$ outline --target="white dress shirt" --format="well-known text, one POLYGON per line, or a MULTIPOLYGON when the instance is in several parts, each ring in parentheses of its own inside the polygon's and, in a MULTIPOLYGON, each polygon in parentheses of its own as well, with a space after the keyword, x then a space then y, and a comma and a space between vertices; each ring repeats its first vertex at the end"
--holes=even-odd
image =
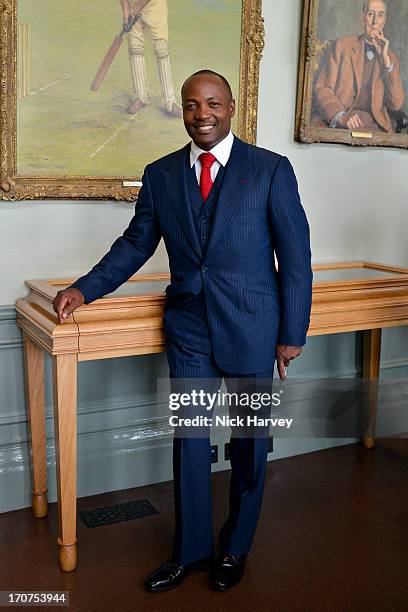
MULTIPOLYGON (((221 165, 225 167, 229 159, 234 140, 234 136, 230 130, 228 135, 220 142, 212 148, 209 152, 213 154, 216 159, 211 168, 211 177, 213 182, 214 182, 221 165)), ((196 175, 198 183, 200 185, 201 167, 202 169, 201 161, 198 159, 201 154, 208 152, 200 149, 192 140, 190 151, 190 167, 195 166, 196 175)))

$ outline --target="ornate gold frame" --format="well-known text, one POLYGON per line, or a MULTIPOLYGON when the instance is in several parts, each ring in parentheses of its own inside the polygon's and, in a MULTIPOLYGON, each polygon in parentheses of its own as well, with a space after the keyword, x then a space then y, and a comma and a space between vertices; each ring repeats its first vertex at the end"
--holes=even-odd
POLYGON ((400 148, 408 148, 408 134, 388 134, 381 132, 374 132, 368 137, 364 137, 360 134, 343 129, 325 128, 317 128, 311 125, 312 95, 313 79, 318 57, 324 47, 324 42, 319 40, 317 34, 317 25, 320 0, 304 0, 304 6, 298 77, 298 85, 295 130, 295 139, 303 143, 309 144, 322 142, 337 143, 359 146, 380 146, 400 148))
MULTIPOLYGON (((17 100, 16 96, 17 0, 0 0, 0 199, 12 201, 34 199, 100 199, 133 201, 137 198, 138 188, 123 187, 123 181, 134 181, 136 177, 116 176, 25 176, 17 174, 16 161, 16 112, 17 100)), ((242 15, 239 100, 238 109, 238 136, 250 143, 255 143, 256 133, 259 73, 259 65, 264 44, 264 26, 261 12, 262 0, 242 0, 242 15)))

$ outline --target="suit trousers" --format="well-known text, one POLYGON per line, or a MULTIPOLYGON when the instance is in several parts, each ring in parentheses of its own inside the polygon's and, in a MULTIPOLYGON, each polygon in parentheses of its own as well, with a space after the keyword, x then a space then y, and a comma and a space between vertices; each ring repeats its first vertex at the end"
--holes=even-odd
MULTIPOLYGON (((209 427, 201 427, 194 431, 176 427, 173 441, 173 461, 175 520, 175 531, 172 557, 184 565, 212 555, 214 550, 213 539, 211 488, 211 448, 209 427)), ((237 374, 222 371, 217 365, 212 354, 204 298, 201 296, 180 307, 167 310, 164 319, 171 392, 178 393, 199 388, 210 393, 217 393, 223 378, 229 394, 249 386, 246 382, 250 379, 250 389, 270 391, 273 370, 250 374, 237 374)), ((219 536, 220 552, 232 554, 247 554, 251 546, 260 512, 263 494, 267 461, 268 429, 254 432, 244 428, 238 434, 232 433, 230 443, 231 476, 229 494, 229 514, 221 529, 219 536)), ((185 407, 177 416, 189 417, 194 415, 185 407)), ((270 407, 263 410, 262 416, 270 416, 270 407)), ((212 417, 213 410, 205 410, 205 416, 212 417)))

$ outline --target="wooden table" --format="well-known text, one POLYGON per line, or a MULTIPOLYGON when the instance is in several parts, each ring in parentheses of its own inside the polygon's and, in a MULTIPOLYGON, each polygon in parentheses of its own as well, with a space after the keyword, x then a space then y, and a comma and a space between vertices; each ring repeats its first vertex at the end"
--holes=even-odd
MULTIPOLYGON (((161 352, 165 350, 162 328, 162 314, 165 298, 164 290, 169 281, 169 274, 137 274, 115 292, 88 305, 81 306, 60 325, 52 308, 52 301, 57 291, 70 284, 74 279, 61 279, 25 281, 30 291, 28 296, 16 301, 17 321, 23 332, 26 361, 26 381, 32 444, 33 483, 32 506, 34 517, 41 518, 47 515, 45 405, 44 376, 44 350, 52 357, 53 371, 53 391, 57 477, 59 532, 58 540, 60 565, 63 571, 75 570, 77 559, 76 532, 77 370, 78 362, 100 359, 161 352)), ((309 336, 355 331, 363 331, 363 377, 375 380, 379 374, 381 337, 381 328, 408 324, 408 269, 365 262, 314 265, 313 302, 309 336)), ((376 398, 374 390, 370 400, 372 419, 364 439, 365 446, 370 449, 374 444, 373 425, 376 407, 376 398)))

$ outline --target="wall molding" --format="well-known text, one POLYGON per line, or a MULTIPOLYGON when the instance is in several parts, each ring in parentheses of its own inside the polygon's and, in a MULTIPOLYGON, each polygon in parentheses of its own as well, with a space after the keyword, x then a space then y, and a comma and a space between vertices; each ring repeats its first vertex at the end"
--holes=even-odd
MULTIPOLYGON (((85 417, 91 417, 90 421, 99 414, 111 415, 110 427, 94 427, 90 430, 78 432, 78 437, 91 433, 103 433, 107 431, 114 431, 128 427, 135 428, 145 428, 148 433, 154 423, 160 423, 167 418, 166 413, 169 398, 165 395, 150 394, 139 398, 128 399, 114 398, 108 402, 79 402, 77 408, 77 418, 78 422, 85 417), (127 423, 124 417, 127 411, 139 412, 145 410, 157 409, 159 406, 162 413, 147 417, 134 418, 131 415, 127 423)), ((1 435, 2 427, 8 427, 28 425, 28 415, 24 407, 24 411, 0 415, 0 447, 5 446, 1 441, 1 435)), ((46 405, 45 410, 45 415, 47 428, 53 429, 53 424, 54 414, 52 405, 46 405)), ((17 436, 8 441, 13 444, 18 443, 27 443, 28 437, 17 436)), ((53 437, 51 434, 46 439, 53 437)))
MULTIPOLYGON (((0 338, 0 350, 13 349, 23 348, 23 342, 22 338, 21 333, 18 328, 16 323, 17 313, 14 306, 10 305, 0 305, 0 328, 4 326, 9 326, 14 327, 13 331, 16 332, 11 336, 0 338)), ((4 334, 1 331, 0 336, 4 334)))
POLYGON ((0 323, 1 325, 4 321, 5 322, 15 321, 17 317, 17 313, 15 307, 12 305, 0 305, 0 323))
MULTIPOLYGON (((153 393, 128 397, 118 397, 100 401, 80 401, 77 408, 79 485, 83 495, 95 490, 114 490, 120 473, 120 486, 125 487, 160 481, 171 477, 171 452, 173 433, 168 422, 168 397, 166 393, 153 393), (94 484, 96 474, 100 472, 103 464, 106 476, 98 475, 98 484, 94 484)), ((0 489, 7 498, 7 506, 1 507, 0 512, 29 505, 30 492, 28 484, 31 480, 31 459, 29 449, 29 435, 28 416, 24 402, 24 394, 17 389, 18 395, 13 398, 3 397, 3 411, 0 415, 0 489)), ((15 375, 16 363, 21 363, 19 354, 13 353, 8 357, 6 350, 23 351, 23 342, 16 321, 16 311, 13 305, 2 305, 0 309, 0 355, 3 360, 1 376, 8 377, 7 367, 12 368, 15 375)), ((304 374, 293 374, 293 381, 298 389, 291 402, 291 413, 302 415, 306 407, 317 400, 324 401, 326 391, 311 393, 302 387, 302 383, 312 379, 353 378, 360 375, 360 369, 354 366, 304 374)), ((47 435, 46 458, 50 482, 55 478, 55 446, 52 399, 47 402, 45 409, 47 435)), ((408 367, 408 357, 381 361, 381 371, 385 373, 408 367)), ((9 394, 22 380, 22 372, 12 378, 9 394)), ((403 396, 391 407, 399 411, 405 409, 406 403, 403 396)), ((215 469, 225 469, 222 459, 215 469)), ((224 412, 220 406, 218 414, 224 412)))
POLYGON ((16 339, 0 340, 0 350, 11 349, 17 349, 15 348, 23 349, 24 345, 23 341, 18 338, 14 338, 16 339))
MULTIPOLYGON (((78 434, 77 442, 78 446, 77 457, 78 464, 84 461, 99 460, 106 458, 114 459, 116 457, 125 455, 128 457, 133 454, 159 448, 172 446, 172 433, 168 426, 156 426, 151 425, 149 433, 144 429, 142 434, 137 428, 103 432, 97 431, 78 434)), ((10 443, 0 447, 0 480, 5 474, 27 472, 31 475, 31 458, 27 443, 10 443)), ((46 463, 48 468, 54 468, 56 464, 55 453, 55 439, 47 437, 46 450, 46 463)))
MULTIPOLYGON (((151 462, 158 451, 164 452, 170 461, 173 436, 166 413, 167 403, 163 401, 163 396, 151 395, 132 401, 128 400, 79 404, 78 415, 79 422, 82 416, 88 421, 78 433, 77 440, 77 460, 80 472, 94 469, 102 463, 112 467, 109 486, 112 487, 112 476, 119 465, 128 467, 122 468, 129 472, 126 477, 133 483, 131 465, 138 465, 138 459, 135 464, 132 456, 140 456, 140 465, 145 465, 148 456, 151 462), (147 417, 135 417, 132 413, 127 420, 124 413, 132 409, 136 413, 150 411, 153 405, 158 414, 147 417), (110 412, 115 418, 104 425, 101 423, 100 414, 110 412)), ((29 429, 26 416, 20 414, 18 419, 12 415, 3 416, 0 421, 0 490, 10 480, 16 483, 31 482, 31 454, 29 448, 29 429)), ((52 408, 46 410, 47 418, 46 463, 50 479, 55 480, 55 441, 52 408)), ((0 511, 29 504, 28 491, 25 492, 27 501, 23 505, 10 499, 10 505, 0 511)), ((155 461, 148 473, 159 472, 163 469, 155 461)), ((157 477, 152 478, 156 483, 157 477)))

